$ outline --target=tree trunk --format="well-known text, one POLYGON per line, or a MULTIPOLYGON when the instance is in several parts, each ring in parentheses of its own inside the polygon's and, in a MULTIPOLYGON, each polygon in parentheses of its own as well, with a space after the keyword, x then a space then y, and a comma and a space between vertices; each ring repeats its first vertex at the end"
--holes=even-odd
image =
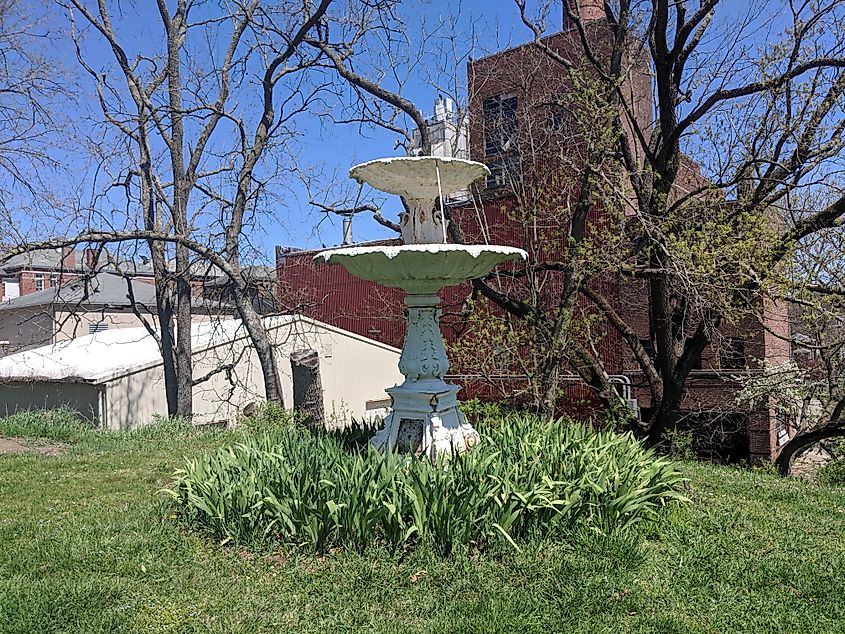
POLYGON ((189 255, 187 248, 182 245, 177 245, 176 252, 176 265, 177 269, 176 284, 177 289, 176 334, 176 345, 175 349, 177 376, 177 416, 192 417, 193 388, 191 320, 192 292, 190 284, 189 255))
POLYGON ((259 315, 246 294, 232 282, 230 286, 239 314, 254 347, 260 363, 265 385, 265 399, 284 407, 284 402, 276 359, 271 341, 259 315))
POLYGON ((677 420, 684 393, 684 385, 673 382, 664 381, 662 398, 652 411, 646 431, 648 445, 654 446, 661 441, 665 432, 672 427, 677 420))
POLYGON ((793 438, 782 448, 780 453, 775 462, 776 467, 781 475, 785 476, 789 474, 793 457, 799 455, 816 443, 827 438, 840 437, 845 437, 845 428, 839 427, 834 427, 829 425, 818 429, 799 434, 793 438))
MULTIPOLYGON (((167 274, 156 271, 156 303, 160 334, 161 351, 163 362, 164 379, 168 416, 176 416, 178 412, 178 403, 177 382, 178 372, 175 359, 175 339, 173 335, 173 308, 166 278, 167 274)), ((154 245, 150 245, 152 251, 154 245)))

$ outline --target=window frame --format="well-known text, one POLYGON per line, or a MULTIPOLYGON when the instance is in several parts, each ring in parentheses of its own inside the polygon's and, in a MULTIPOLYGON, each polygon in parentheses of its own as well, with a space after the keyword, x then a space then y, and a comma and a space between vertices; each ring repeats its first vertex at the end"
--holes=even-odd
POLYGON ((496 157, 515 152, 518 129, 518 113, 519 103, 517 95, 510 92, 485 97, 482 102, 483 140, 486 158, 496 157))

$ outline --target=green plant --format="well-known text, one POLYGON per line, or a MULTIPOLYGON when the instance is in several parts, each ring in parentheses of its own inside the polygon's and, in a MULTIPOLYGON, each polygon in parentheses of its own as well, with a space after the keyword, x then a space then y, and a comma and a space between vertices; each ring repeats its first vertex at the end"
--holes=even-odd
POLYGON ((0 420, 0 435, 35 438, 42 438, 48 440, 63 442, 74 442, 93 433, 94 427, 91 423, 85 420, 76 412, 63 408, 49 410, 20 411, 0 420))
POLYGON ((581 526, 606 534, 628 533, 641 524, 654 522, 667 502, 684 500, 678 490, 682 478, 673 464, 644 449, 630 434, 596 431, 568 421, 542 421, 529 417, 510 416, 498 427, 489 431, 478 448, 440 464, 367 449, 350 454, 338 439, 328 434, 313 435, 291 427, 277 429, 196 459, 187 460, 167 492, 176 501, 186 522, 226 542, 253 544, 270 541, 322 551, 338 546, 360 551, 377 543, 399 550, 424 543, 447 555, 457 546, 483 547, 502 541, 514 546, 535 536, 558 535, 581 526))
POLYGON ((485 429, 497 426, 503 421, 508 414, 515 411, 511 405, 502 401, 484 401, 478 398, 474 398, 461 402, 460 409, 470 423, 477 427, 481 427, 485 429))
POLYGON ((818 472, 817 478, 820 483, 832 486, 845 486, 845 460, 835 460, 821 467, 818 472))
POLYGON ((663 437, 667 454, 677 460, 695 460, 697 457, 693 447, 693 436, 691 431, 668 430, 664 432, 663 437))
POLYGON ((256 407, 251 408, 250 412, 242 416, 238 421, 240 426, 250 433, 259 433, 266 430, 272 430, 289 427, 298 423, 299 419, 296 413, 281 406, 276 403, 267 401, 262 403, 256 407))
POLYGON ((765 459, 760 461, 752 467, 752 470, 757 473, 775 476, 779 474, 777 467, 774 461, 769 459, 765 459))

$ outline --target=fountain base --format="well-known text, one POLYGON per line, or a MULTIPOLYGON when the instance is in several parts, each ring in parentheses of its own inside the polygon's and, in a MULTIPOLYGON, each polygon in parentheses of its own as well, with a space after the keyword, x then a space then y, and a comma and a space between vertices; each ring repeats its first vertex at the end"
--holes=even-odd
POLYGON ((371 445, 382 451, 394 451, 435 459, 439 456, 463 453, 476 445, 480 439, 478 432, 468 423, 458 408, 457 393, 460 387, 439 380, 407 382, 403 385, 387 389, 392 401, 391 411, 384 422, 384 427, 371 439, 371 445))

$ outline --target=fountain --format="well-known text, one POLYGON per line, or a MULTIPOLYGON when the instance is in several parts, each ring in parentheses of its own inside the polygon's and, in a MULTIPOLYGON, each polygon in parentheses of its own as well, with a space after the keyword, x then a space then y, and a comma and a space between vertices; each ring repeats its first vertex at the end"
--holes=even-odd
POLYGON ((479 435, 459 410, 457 396, 460 387, 443 381, 449 365, 440 329, 439 290, 488 274, 500 262, 526 260, 527 254, 521 249, 501 246, 446 244, 447 224, 443 214, 442 196, 465 189, 471 183, 489 174, 486 165, 466 160, 436 157, 406 157, 375 160, 355 166, 350 171, 351 178, 386 192, 402 196, 409 210, 400 217, 403 246, 368 246, 342 248, 320 252, 314 260, 344 266, 353 276, 405 291, 407 332, 398 366, 405 379, 402 385, 386 389, 393 403, 382 428, 370 441, 376 448, 428 456, 433 459, 439 455, 465 451, 478 443, 479 435), (435 210, 435 201, 440 198, 440 208, 435 210))

